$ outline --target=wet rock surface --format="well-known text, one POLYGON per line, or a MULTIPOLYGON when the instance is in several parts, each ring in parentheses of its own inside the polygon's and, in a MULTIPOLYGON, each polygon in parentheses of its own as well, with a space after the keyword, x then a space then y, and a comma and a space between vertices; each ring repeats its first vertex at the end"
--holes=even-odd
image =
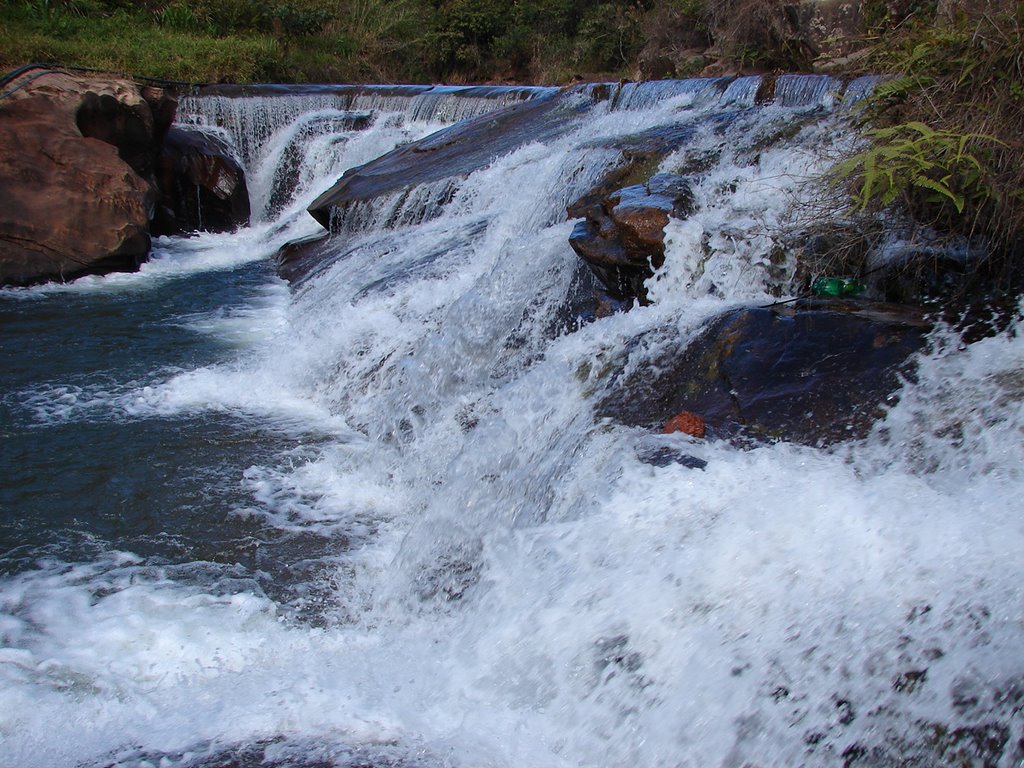
POLYGON ((118 270, 133 270, 149 254, 149 217, 156 200, 155 188, 150 179, 162 138, 173 115, 174 101, 166 92, 116 78, 87 78, 48 72, 0 103, 0 285, 23 285, 118 270))
POLYGON ((608 296, 613 301, 647 303, 647 294, 644 284, 663 263, 665 249, 664 230, 670 218, 684 219, 694 212, 693 179, 716 161, 717 157, 695 157, 677 173, 655 173, 662 160, 675 150, 687 145, 698 131, 706 128, 720 134, 743 113, 742 109, 709 114, 705 121, 652 128, 627 137, 594 145, 620 153, 619 159, 611 164, 599 183, 567 208, 568 219, 581 218, 570 236, 570 244, 604 286, 608 296))
POLYGON ((210 134, 175 126, 167 133, 159 160, 157 178, 160 191, 160 200, 152 226, 153 235, 175 235, 198 231, 221 232, 233 230, 250 222, 250 203, 244 172, 227 144, 210 134))
POLYGON ((584 220, 578 223, 570 236, 569 243, 603 284, 611 297, 621 300, 636 299, 646 303, 646 291, 644 284, 663 263, 665 250, 665 229, 670 217, 685 218, 692 210, 692 196, 687 178, 668 174, 657 174, 642 184, 625 187, 604 195, 590 193, 568 209, 570 217, 583 216, 584 220))
POLYGON ((792 306, 735 309, 714 319, 691 340, 656 340, 668 350, 651 362, 613 380, 597 414, 631 425, 660 429, 667 419, 682 411, 694 412, 705 420, 709 437, 780 439, 818 446, 864 436, 900 383, 899 376, 909 370, 908 357, 924 345, 928 325, 917 312, 899 306, 852 301, 803 300, 792 306))
MULTIPOLYGON (((309 212, 326 228, 335 233, 361 228, 369 201, 391 196, 396 200, 394 216, 384 226, 413 224, 437 214, 456 192, 460 180, 527 143, 547 143, 575 129, 580 118, 601 103, 614 110, 630 99, 627 86, 598 83, 557 91, 544 91, 532 98, 460 123, 394 150, 348 172, 309 206, 309 212), (415 207, 420 218, 412 219, 400 211, 404 197, 431 184, 431 197, 415 207)), ((608 284, 625 288, 607 292, 609 301, 632 301, 638 293, 635 262, 644 262, 640 270, 648 275, 650 267, 640 250, 664 251, 663 234, 666 210, 681 216, 686 206, 684 190, 669 188, 683 182, 681 177, 651 179, 661 159, 687 143, 703 125, 699 122, 655 127, 624 138, 603 139, 586 146, 609 153, 607 172, 597 185, 568 207, 568 218, 585 218, 589 228, 577 232, 580 248, 593 256, 592 269, 608 284), (623 254, 611 236, 593 236, 603 223, 601 209, 616 209, 617 223, 630 250, 623 254), (609 203, 613 194, 619 197, 614 204, 609 203)), ((707 115, 713 130, 724 129, 743 111, 739 109, 707 115)), ((720 91, 728 80, 714 84, 720 91)))
POLYGON ((330 264, 337 246, 332 240, 327 232, 291 242, 282 247, 276 255, 277 269, 279 276, 294 286, 306 281, 318 274, 330 264))
POLYGON ((321 743, 309 740, 291 740, 285 737, 260 740, 246 744, 224 745, 200 744, 187 751, 167 753, 128 751, 112 760, 99 764, 97 768, 115 768, 125 765, 174 765, 183 768, 438 768, 452 763, 385 739, 365 746, 339 744, 326 740, 321 743))

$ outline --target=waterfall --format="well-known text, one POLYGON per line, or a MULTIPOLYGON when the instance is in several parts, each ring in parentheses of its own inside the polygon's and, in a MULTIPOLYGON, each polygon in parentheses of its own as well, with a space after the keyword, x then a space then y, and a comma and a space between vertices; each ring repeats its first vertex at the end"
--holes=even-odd
POLYGON ((177 119, 179 124, 205 130, 218 130, 230 141, 250 178, 253 210, 260 219, 275 218, 303 186, 331 175, 338 157, 338 145, 346 142, 354 132, 365 129, 378 118, 387 123, 387 129, 405 131, 404 139, 416 138, 446 125, 554 91, 550 88, 461 86, 327 86, 282 88, 277 86, 214 86, 180 98, 177 119))
POLYGON ((362 86, 279 87, 275 86, 213 86, 183 97, 179 100, 178 121, 183 124, 218 125, 228 131, 246 162, 251 163, 271 136, 308 114, 327 110, 353 114, 353 120, 365 114, 397 114, 408 120, 435 123, 449 123, 475 116, 548 92, 554 89, 522 87, 362 86))
MULTIPOLYGON (((274 276, 228 311, 184 312, 169 321, 218 342, 205 359, 183 359, 71 385, 53 376, 21 396, 31 429, 80 424, 238 423, 236 438, 183 441, 182 466, 211 450, 245 456, 222 516, 239 527, 236 555, 138 554, 99 542, 45 557, 0 579, 0 763, 23 766, 405 765, 416 766, 744 766, 1019 765, 1024 684, 1020 506, 1024 343, 1014 328, 969 346, 940 326, 868 436, 824 447, 781 441, 703 440, 620 423, 600 409, 618 382, 671 360, 721 312, 794 298, 792 237, 842 210, 814 180, 858 143, 843 118, 875 81, 791 75, 578 86, 570 89, 385 87, 274 88, 200 94, 181 100, 180 122, 225 132, 246 166, 259 222, 235 234, 164 240, 140 274, 17 295, 26 304, 181 286, 205 273, 245 274, 300 237, 309 266, 291 289, 274 276), (566 208, 641 155, 646 179, 659 173, 687 180, 691 203, 665 227, 665 257, 646 282, 648 304, 606 315, 593 309, 595 280, 570 247, 566 208), (347 178, 353 197, 329 211, 325 230, 305 210, 347 178), (513 133, 471 146, 464 137, 505 120, 513 133), (435 174, 423 167, 439 158, 451 164, 435 174), (650 461, 660 451, 686 461, 650 461)), ((169 541, 205 533, 162 531, 169 541)))

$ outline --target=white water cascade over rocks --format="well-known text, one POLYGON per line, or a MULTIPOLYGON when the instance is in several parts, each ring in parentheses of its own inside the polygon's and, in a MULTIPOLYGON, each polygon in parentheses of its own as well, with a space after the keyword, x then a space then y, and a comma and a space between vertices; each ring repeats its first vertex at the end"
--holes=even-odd
POLYGON ((21 469, 0 494, 0 766, 538 768, 545 767, 1024 766, 1024 341, 1015 322, 969 343, 947 321, 892 303, 884 259, 903 252, 895 233, 864 256, 865 294, 832 300, 809 297, 811 280, 828 272, 813 245, 845 225, 839 193, 816 180, 857 144, 844 119, 873 82, 787 75, 551 88, 305 87, 217 88, 181 99, 178 123, 219 136, 246 170, 254 223, 233 233, 162 239, 139 273, 0 292, 4 326, 37 340, 4 382, 0 425, 21 469), (66 345, 56 316, 68 305, 87 319, 76 324, 90 341, 66 345), (661 430, 681 410, 699 416, 705 436, 661 430))

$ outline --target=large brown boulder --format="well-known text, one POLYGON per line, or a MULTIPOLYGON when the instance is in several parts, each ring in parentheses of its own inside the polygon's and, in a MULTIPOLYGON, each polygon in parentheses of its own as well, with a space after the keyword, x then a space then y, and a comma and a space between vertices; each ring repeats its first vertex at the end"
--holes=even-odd
POLYGON ((150 251, 149 218, 157 197, 151 178, 162 138, 174 116, 174 99, 159 89, 145 88, 125 79, 80 77, 58 72, 35 73, 32 81, 0 102, 0 285, 25 285, 51 280, 66 280, 85 274, 135 269, 150 251))

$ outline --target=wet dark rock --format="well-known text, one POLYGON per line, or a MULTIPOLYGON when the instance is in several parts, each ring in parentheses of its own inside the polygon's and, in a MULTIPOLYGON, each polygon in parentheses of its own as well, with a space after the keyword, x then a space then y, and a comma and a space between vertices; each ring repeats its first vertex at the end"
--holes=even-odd
MULTIPOLYGON (((670 152, 688 142, 696 132, 693 125, 657 127, 628 138, 596 143, 594 147, 619 151, 619 159, 611 163, 599 183, 566 208, 569 219, 585 217, 588 211, 597 206, 617 190, 647 183, 655 173, 662 159, 670 152)), ((707 170, 704 157, 693 166, 685 169, 686 173, 707 170)), ((708 164, 713 164, 714 158, 706 158, 708 164)))
POLYGON ((670 216, 684 218, 692 212, 693 199, 688 180, 684 177, 658 173, 643 184, 624 187, 601 197, 591 193, 569 207, 569 216, 583 216, 584 220, 576 225, 569 239, 570 244, 605 286, 611 296, 620 300, 638 299, 646 303, 646 290, 643 284, 663 262, 665 249, 664 231, 670 216))
POLYGON ((797 267, 792 287, 794 291, 808 287, 814 277, 820 275, 852 278, 866 287, 865 296, 874 300, 905 304, 944 306, 958 316, 972 303, 984 303, 994 298, 996 285, 1019 286, 1023 281, 992 273, 987 249, 983 243, 945 237, 926 230, 903 231, 883 226, 881 222, 856 220, 832 222, 790 238, 785 247, 796 257, 797 267))
POLYGON ((584 325, 602 316, 602 288, 592 272, 580 260, 576 260, 573 275, 565 299, 552 315, 546 334, 550 339, 561 335, 574 332, 584 325))
POLYGON ((905 253, 888 261, 884 266, 876 268, 865 279, 873 294, 886 301, 908 303, 922 303, 956 296, 964 284, 969 265, 967 259, 947 249, 923 249, 905 253))
POLYGON ((336 245, 332 240, 328 232, 325 231, 308 237, 287 243, 279 250, 276 257, 278 275, 294 286, 309 279, 331 263, 330 255, 336 245))
POLYGON ((910 670, 900 673, 893 682, 893 690, 902 693, 910 694, 916 691, 924 684, 927 679, 927 669, 919 669, 917 670, 910 670))
MULTIPOLYGON (((570 236, 570 244, 605 286, 610 296, 617 301, 647 301, 644 283, 662 263, 664 255, 664 229, 670 216, 683 219, 693 212, 693 199, 689 174, 702 172, 716 157, 695 157, 693 163, 673 174, 655 174, 660 162, 673 151, 687 144, 701 125, 697 123, 658 127, 624 138, 595 145, 605 149, 618 150, 620 161, 612 163, 601 181, 567 208, 568 218, 582 218, 570 236)), ((715 113, 708 118, 716 131, 724 130, 741 112, 715 113)))
POLYGON ((152 232, 156 235, 175 235, 198 231, 219 232, 230 231, 249 223, 250 205, 244 171, 225 142, 210 134, 176 126, 167 133, 158 165, 158 183, 160 191, 160 202, 152 224, 152 232))
POLYGON ((991 768, 1001 765, 1018 765, 1024 751, 1021 744, 1011 742, 1009 728, 1003 722, 988 722, 972 726, 954 727, 939 723, 917 723, 910 734, 887 733, 884 743, 870 746, 859 744, 850 745, 842 754, 844 768, 885 768, 896 765, 918 768, 960 768, 964 766, 977 766, 991 768))
POLYGON ((666 419, 685 409, 705 418, 709 436, 786 440, 818 446, 865 435, 900 385, 900 375, 909 369, 908 357, 923 346, 928 326, 917 312, 900 307, 851 301, 803 300, 796 305, 732 310, 714 319, 691 340, 681 340, 675 350, 630 368, 630 373, 614 379, 597 413, 631 425, 660 429, 666 419))
POLYGON ((252 743, 227 746, 210 743, 192 745, 186 750, 175 752, 149 752, 125 750, 114 758, 97 764, 97 768, 113 768, 125 765, 160 765, 171 764, 185 768, 437 768, 451 763, 425 753, 422 749, 412 749, 393 741, 381 740, 365 746, 340 744, 327 737, 321 740, 296 740, 283 737, 258 740, 252 743))
POLYGON ((637 456, 642 462, 658 467, 665 467, 675 464, 692 469, 704 469, 707 465, 707 461, 667 446, 663 446, 642 452, 637 456))
POLYGON ((438 600, 446 602, 460 601, 470 589, 480 582, 481 568, 480 562, 482 546, 478 540, 463 541, 449 542, 438 545, 429 558, 420 564, 415 577, 415 590, 418 597, 423 601, 438 600))

